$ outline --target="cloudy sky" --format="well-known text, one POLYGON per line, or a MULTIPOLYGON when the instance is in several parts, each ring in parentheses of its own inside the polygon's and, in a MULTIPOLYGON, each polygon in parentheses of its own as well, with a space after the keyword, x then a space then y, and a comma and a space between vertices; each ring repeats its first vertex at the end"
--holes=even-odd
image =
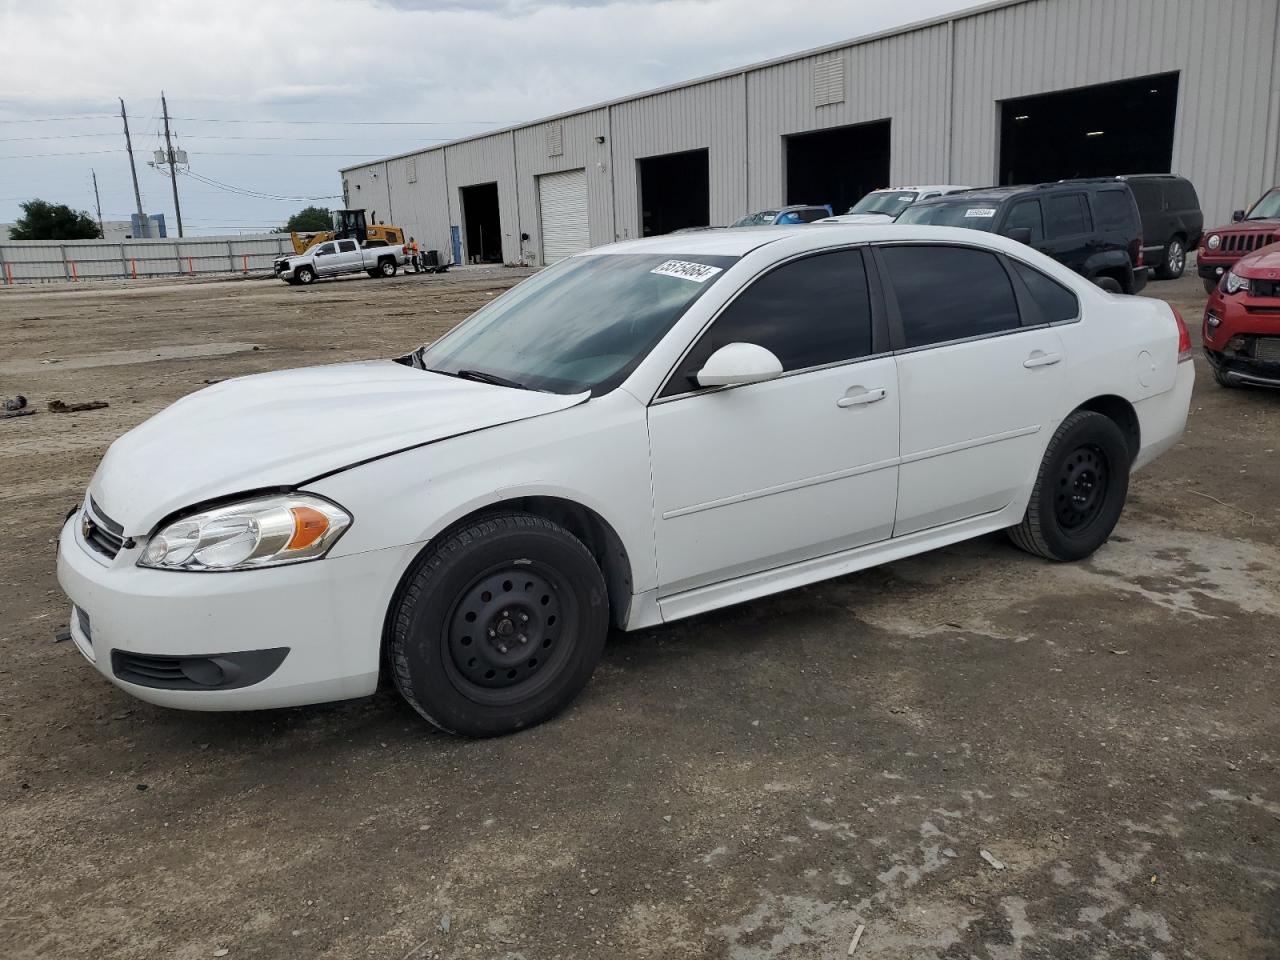
POLYGON ((210 2, 143 0, 0 0, 0 223, 20 216, 19 203, 34 196, 93 212, 90 169, 97 171, 104 219, 126 219, 135 208, 117 97, 128 107, 145 209, 163 213, 176 234, 168 178, 144 163, 161 144, 160 91, 166 92, 177 144, 188 152, 191 173, 178 181, 188 234, 236 232, 274 227, 313 197, 321 205, 340 206, 340 166, 396 153, 891 27, 973 5, 975 0, 664 0, 294 0, 217 0, 210 2))

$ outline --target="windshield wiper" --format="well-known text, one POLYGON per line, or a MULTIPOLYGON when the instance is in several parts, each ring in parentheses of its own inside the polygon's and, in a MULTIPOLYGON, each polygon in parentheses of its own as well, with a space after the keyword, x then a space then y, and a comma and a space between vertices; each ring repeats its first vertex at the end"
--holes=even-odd
POLYGON ((523 390, 528 388, 523 384, 517 381, 486 372, 472 369, 464 369, 457 371, 456 376, 462 378, 484 383, 523 390))

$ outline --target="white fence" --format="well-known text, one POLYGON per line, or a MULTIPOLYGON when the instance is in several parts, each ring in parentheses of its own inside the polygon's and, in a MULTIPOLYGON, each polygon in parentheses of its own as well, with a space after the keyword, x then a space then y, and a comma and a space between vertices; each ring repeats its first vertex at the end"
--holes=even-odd
POLYGON ((275 257, 294 252, 288 234, 264 234, 248 236, 145 240, 137 239, 114 242, 99 240, 61 241, 0 241, 0 281, 7 286, 23 283, 95 279, 191 276, 271 271, 275 257))

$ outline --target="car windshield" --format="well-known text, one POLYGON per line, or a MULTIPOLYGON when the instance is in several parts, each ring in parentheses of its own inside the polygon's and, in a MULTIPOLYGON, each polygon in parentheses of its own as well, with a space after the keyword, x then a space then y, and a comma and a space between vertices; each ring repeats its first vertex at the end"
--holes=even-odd
POLYGON ((772 224, 779 211, 773 210, 771 211, 764 211, 748 215, 735 222, 732 226, 737 227, 764 225, 772 224))
POLYGON ((566 259, 517 285, 499 299, 481 309, 440 340, 410 355, 412 364, 426 370, 503 385, 564 394, 608 392, 620 383, 690 306, 718 280, 737 257, 619 254, 582 256, 566 259))
POLYGON ((1262 197, 1249 212, 1246 219, 1250 220, 1273 219, 1280 219, 1280 188, 1271 191, 1262 197))
POLYGON ((991 230, 997 210, 989 201, 969 199, 961 202, 924 203, 910 207, 899 216, 897 223, 904 224, 929 225, 960 227, 987 231, 991 230))
POLYGON ((851 214, 879 214, 896 217, 910 206, 917 199, 918 193, 910 191, 875 191, 865 196, 847 212, 851 214))

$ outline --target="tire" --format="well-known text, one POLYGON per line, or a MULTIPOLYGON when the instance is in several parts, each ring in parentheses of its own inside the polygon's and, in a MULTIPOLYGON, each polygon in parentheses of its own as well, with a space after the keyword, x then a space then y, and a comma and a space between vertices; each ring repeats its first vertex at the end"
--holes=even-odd
POLYGON ((1112 419, 1092 411, 1077 411, 1066 417, 1048 444, 1023 521, 1007 531, 1015 545, 1027 552, 1060 563, 1086 558, 1107 541, 1121 514, 1127 494, 1131 454, 1124 435, 1112 419))
POLYGON ((1218 286, 1218 281, 1213 279, 1203 278, 1202 281, 1205 292, 1211 295, 1218 286))
POLYGON ((1115 294, 1119 294, 1123 292, 1122 286, 1115 278, 1108 276, 1100 276, 1094 278, 1093 282, 1104 291, 1115 294))
POLYGON ((1181 236, 1176 235, 1169 239, 1165 247, 1162 262, 1155 273, 1160 280, 1173 280, 1182 277, 1185 270, 1187 255, 1185 242, 1181 236))
POLYGON ((379 261, 378 267, 378 271, 381 277, 387 278, 394 277, 397 272, 397 265, 393 259, 386 258, 379 261))
POLYGON ((572 702, 585 686, 601 656, 609 624, 608 596, 602 573, 588 549, 568 531, 546 519, 520 512, 485 517, 453 531, 427 550, 408 577, 393 614, 389 659, 398 691, 421 716, 445 732, 472 737, 500 736, 546 721, 572 702))
POLYGON ((302 285, 311 285, 316 279, 316 275, 314 269, 309 266, 302 266, 296 270, 295 275, 296 282, 302 285))

